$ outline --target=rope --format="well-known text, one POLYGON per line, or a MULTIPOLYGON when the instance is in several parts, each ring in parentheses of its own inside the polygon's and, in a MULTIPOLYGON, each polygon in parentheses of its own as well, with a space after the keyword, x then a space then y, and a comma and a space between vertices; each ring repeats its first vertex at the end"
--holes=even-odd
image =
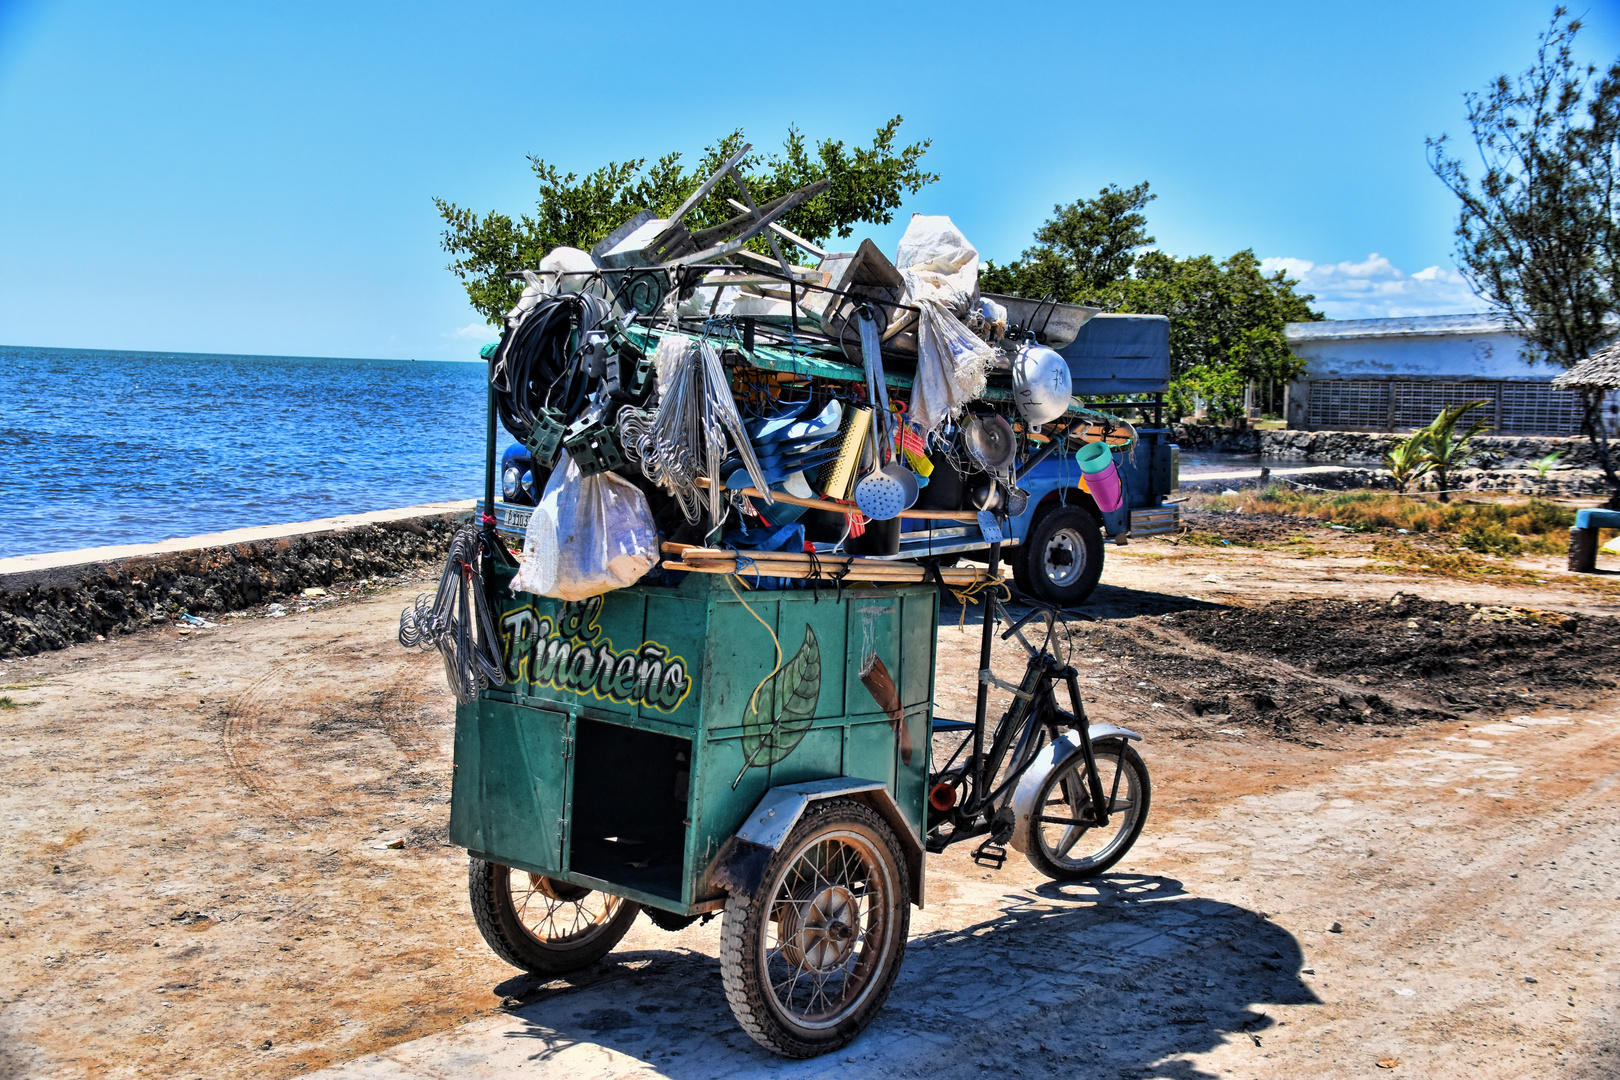
POLYGON ((774 629, 750 606, 737 589, 735 583, 736 574, 725 575, 725 579, 738 600, 769 633, 775 649, 776 665, 756 686, 749 700, 748 711, 754 711, 757 695, 764 685, 780 671, 783 665, 782 649, 774 629))
MULTIPOLYGON (((969 604, 979 602, 977 595, 987 588, 998 588, 1005 594, 1002 600, 1011 602, 1012 596, 1011 591, 1004 580, 996 579, 976 582, 962 589, 950 589, 962 607, 958 625, 959 630, 965 630, 966 609, 969 604)), ((989 619, 990 613, 988 606, 985 617, 989 619)))

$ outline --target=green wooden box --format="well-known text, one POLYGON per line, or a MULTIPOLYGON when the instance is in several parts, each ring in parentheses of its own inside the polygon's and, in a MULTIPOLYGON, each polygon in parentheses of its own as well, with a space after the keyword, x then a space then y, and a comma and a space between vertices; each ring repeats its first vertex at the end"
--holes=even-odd
POLYGON ((933 586, 807 591, 735 590, 719 575, 691 574, 676 587, 636 586, 572 604, 498 587, 498 627, 510 682, 457 709, 450 839, 477 856, 685 914, 717 908, 725 895, 704 876, 720 849, 770 787, 842 776, 883 782, 920 844, 924 822, 939 594, 933 586), (903 763, 897 729, 860 678, 863 661, 874 652, 893 677, 914 754, 903 763), (769 680, 778 655, 767 625, 780 643, 784 670, 769 680))

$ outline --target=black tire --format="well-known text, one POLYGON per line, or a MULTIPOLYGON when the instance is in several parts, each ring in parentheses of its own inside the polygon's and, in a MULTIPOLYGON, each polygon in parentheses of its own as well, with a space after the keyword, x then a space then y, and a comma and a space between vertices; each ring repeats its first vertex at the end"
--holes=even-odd
POLYGON ((1093 749, 1103 787, 1113 795, 1109 824, 1106 831, 1077 824, 1081 811, 1091 806, 1083 756, 1076 753, 1048 775, 1037 795, 1038 817, 1030 823, 1027 856, 1032 865, 1044 875, 1055 880, 1078 880, 1102 873, 1117 863, 1132 847, 1142 831, 1151 805, 1151 783, 1144 761, 1126 740, 1107 738, 1094 744, 1093 749))
POLYGON ((909 926, 911 883, 898 840, 886 822, 873 810, 847 799, 833 799, 810 805, 769 864, 757 893, 729 897, 722 920, 721 963, 726 994, 737 1023, 762 1046, 786 1057, 808 1058, 840 1049, 862 1032, 887 999, 902 962, 909 926), (852 916, 852 925, 842 922, 839 915, 852 916))
POLYGON ((502 959, 517 968, 539 975, 558 975, 578 970, 599 961, 625 936, 641 907, 635 902, 472 857, 469 867, 469 897, 476 925, 490 948, 502 959))
POLYGON ((1012 561, 1015 581, 1024 593, 1060 607, 1079 605, 1089 597, 1100 580, 1105 555, 1100 522, 1087 508, 1074 505, 1055 505, 1040 513, 1035 519, 1024 542, 1018 547, 1012 561))

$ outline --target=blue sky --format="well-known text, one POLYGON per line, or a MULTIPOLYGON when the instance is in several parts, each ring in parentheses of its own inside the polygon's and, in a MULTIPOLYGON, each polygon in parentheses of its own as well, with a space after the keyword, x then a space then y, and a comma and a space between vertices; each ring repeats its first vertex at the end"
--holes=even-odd
MULTIPOLYGON (((417 3, 124 4, 0 0, 0 343, 191 351, 464 359, 490 337, 445 266, 432 196, 516 214, 533 205, 529 152, 578 171, 615 159, 700 147, 739 125, 757 146, 775 145, 792 122, 809 136, 864 140, 888 115, 904 114, 908 136, 934 140, 926 164, 944 177, 870 235, 890 251, 911 211, 949 214, 988 258, 1014 258, 1055 203, 1147 179, 1159 196, 1148 212, 1159 247, 1176 255, 1254 251, 1302 275, 1332 317, 1361 317, 1477 309, 1450 265, 1453 202, 1424 164, 1424 135, 1465 132, 1461 93, 1526 65, 1552 5, 1525 2, 869 4, 762 5, 417 3)), ((1620 53, 1620 0, 1585 6, 1584 57, 1605 63, 1620 53)))

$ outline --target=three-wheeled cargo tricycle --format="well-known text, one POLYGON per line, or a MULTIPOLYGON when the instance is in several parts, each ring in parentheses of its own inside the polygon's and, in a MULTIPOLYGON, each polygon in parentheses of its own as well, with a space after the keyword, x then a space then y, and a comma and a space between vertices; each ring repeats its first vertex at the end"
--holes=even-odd
MULTIPOLYGON (((1081 878, 1107 869, 1130 848, 1150 807, 1148 772, 1132 745, 1135 732, 1088 723, 1073 668, 1059 658, 1056 611, 1037 604, 1013 621, 995 588, 987 588, 974 720, 951 720, 935 715, 936 633, 940 583, 862 584, 859 568, 815 589, 750 590, 748 574, 665 573, 656 580, 570 603, 513 589, 516 532, 481 510, 496 506, 493 414, 490 420, 489 475, 480 514, 482 525, 457 540, 440 596, 458 586, 465 634, 445 654, 463 665, 484 643, 496 668, 475 683, 463 682, 457 709, 450 840, 470 851, 469 889, 475 922, 496 954, 515 966, 544 976, 566 973, 597 962, 624 936, 639 911, 664 930, 721 914, 722 979, 736 1020, 756 1041, 783 1056, 810 1057, 844 1046, 867 1026, 893 987, 908 938, 909 910, 924 901, 926 853, 978 836, 975 858, 999 866, 1008 846, 1053 878, 1081 878), (1016 683, 991 672, 992 639, 1017 637, 1030 659, 1016 683), (987 722, 991 689, 1001 688, 1011 699, 997 721, 987 722)), ((988 577, 999 582, 1001 544, 991 546, 988 577)))

